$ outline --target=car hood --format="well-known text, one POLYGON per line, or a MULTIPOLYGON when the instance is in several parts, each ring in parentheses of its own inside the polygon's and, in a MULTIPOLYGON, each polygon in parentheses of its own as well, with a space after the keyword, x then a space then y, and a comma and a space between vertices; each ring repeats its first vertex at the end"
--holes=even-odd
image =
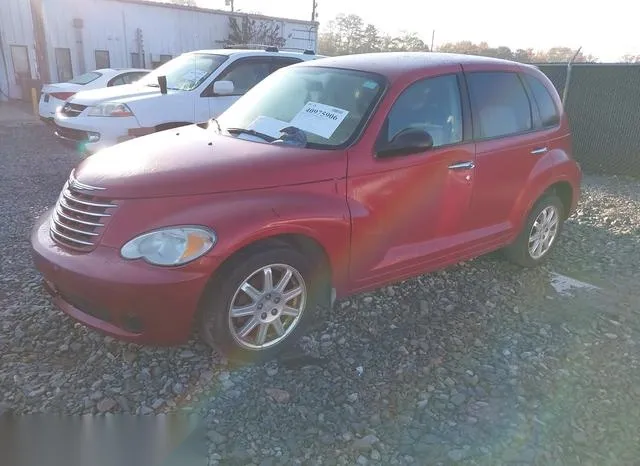
POLYGON ((113 199, 142 198, 207 194, 268 188, 342 178, 346 176, 346 153, 341 150, 316 150, 267 144, 218 134, 212 129, 204 129, 195 124, 151 134, 106 148, 88 157, 75 168, 75 178, 82 184, 102 188, 97 195, 113 199))
POLYGON ((162 95, 158 88, 141 85, 135 83, 116 86, 80 91, 69 100, 71 103, 89 106, 93 106, 103 102, 110 101, 128 102, 142 98, 157 97, 162 95))

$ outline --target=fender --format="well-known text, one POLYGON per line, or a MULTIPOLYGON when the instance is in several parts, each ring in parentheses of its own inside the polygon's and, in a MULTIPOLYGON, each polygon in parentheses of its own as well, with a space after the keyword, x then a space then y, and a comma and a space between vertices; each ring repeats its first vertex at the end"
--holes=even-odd
POLYGON ((509 220, 513 228, 514 237, 518 235, 531 209, 537 200, 552 183, 553 175, 552 161, 556 150, 552 150, 540 158, 532 170, 526 183, 522 188, 510 214, 509 220))
POLYGON ((345 179, 325 181, 302 185, 250 191, 170 198, 129 200, 122 203, 116 215, 131 219, 125 226, 118 222, 109 222, 103 236, 101 244, 108 247, 119 248, 133 237, 150 230, 175 225, 201 225, 209 227, 216 233, 217 243, 206 256, 207 262, 211 264, 211 273, 230 257, 252 243, 281 235, 302 235, 313 240, 323 248, 329 260, 336 287, 345 288, 348 274, 351 221, 345 197, 345 179), (158 202, 162 202, 166 215, 158 217, 158 202))

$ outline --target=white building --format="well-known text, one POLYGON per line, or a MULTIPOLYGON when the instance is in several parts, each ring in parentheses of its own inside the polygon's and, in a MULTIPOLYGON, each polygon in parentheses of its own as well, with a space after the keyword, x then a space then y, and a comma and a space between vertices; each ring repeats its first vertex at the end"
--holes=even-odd
POLYGON ((184 52, 199 49, 221 48, 230 35, 230 17, 241 24, 245 17, 256 23, 254 30, 261 29, 268 31, 284 43, 284 47, 316 50, 318 23, 313 22, 198 8, 141 0, 0 0, 0 99, 21 98, 23 84, 35 79, 45 83, 65 81, 86 71, 103 67, 136 67, 153 68, 163 62, 184 52))

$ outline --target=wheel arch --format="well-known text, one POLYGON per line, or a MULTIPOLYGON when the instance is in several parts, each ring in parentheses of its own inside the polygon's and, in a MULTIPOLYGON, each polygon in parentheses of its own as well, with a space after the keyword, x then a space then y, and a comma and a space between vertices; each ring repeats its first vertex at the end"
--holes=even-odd
POLYGON ((193 319, 197 321, 208 293, 215 290, 219 277, 226 275, 228 271, 237 261, 270 247, 289 247, 311 259, 312 264, 317 264, 318 268, 314 268, 314 274, 318 273, 317 277, 325 280, 329 288, 325 291, 329 293, 336 287, 335 282, 336 278, 334 273, 336 264, 332 262, 331 258, 325 246, 316 238, 305 232, 292 230, 276 231, 256 238, 248 238, 241 242, 237 243, 236 247, 232 250, 212 273, 200 298, 198 308, 193 319))

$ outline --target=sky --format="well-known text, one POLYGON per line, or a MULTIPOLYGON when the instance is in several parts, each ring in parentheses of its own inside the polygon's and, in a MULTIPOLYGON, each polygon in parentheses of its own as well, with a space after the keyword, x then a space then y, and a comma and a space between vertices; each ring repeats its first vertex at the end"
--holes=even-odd
MULTIPOLYGON (((636 32, 639 7, 629 0, 611 0, 591 4, 575 0, 537 0, 533 3, 503 0, 461 0, 432 2, 424 0, 394 0, 390 2, 367 0, 318 0, 320 31, 332 19, 341 13, 355 13, 362 17, 365 22, 375 24, 380 30, 393 34, 403 30, 417 32, 426 43, 430 43, 433 29, 435 32, 435 44, 465 40, 476 42, 485 41, 491 46, 505 45, 513 49, 522 48, 547 49, 554 46, 582 47, 583 53, 595 55, 602 61, 617 61, 625 53, 640 54, 640 33, 636 32)), ((268 15, 310 20, 313 0, 235 0, 236 11, 258 12, 268 15)), ((224 0, 196 0, 199 6, 226 9, 224 0)))

